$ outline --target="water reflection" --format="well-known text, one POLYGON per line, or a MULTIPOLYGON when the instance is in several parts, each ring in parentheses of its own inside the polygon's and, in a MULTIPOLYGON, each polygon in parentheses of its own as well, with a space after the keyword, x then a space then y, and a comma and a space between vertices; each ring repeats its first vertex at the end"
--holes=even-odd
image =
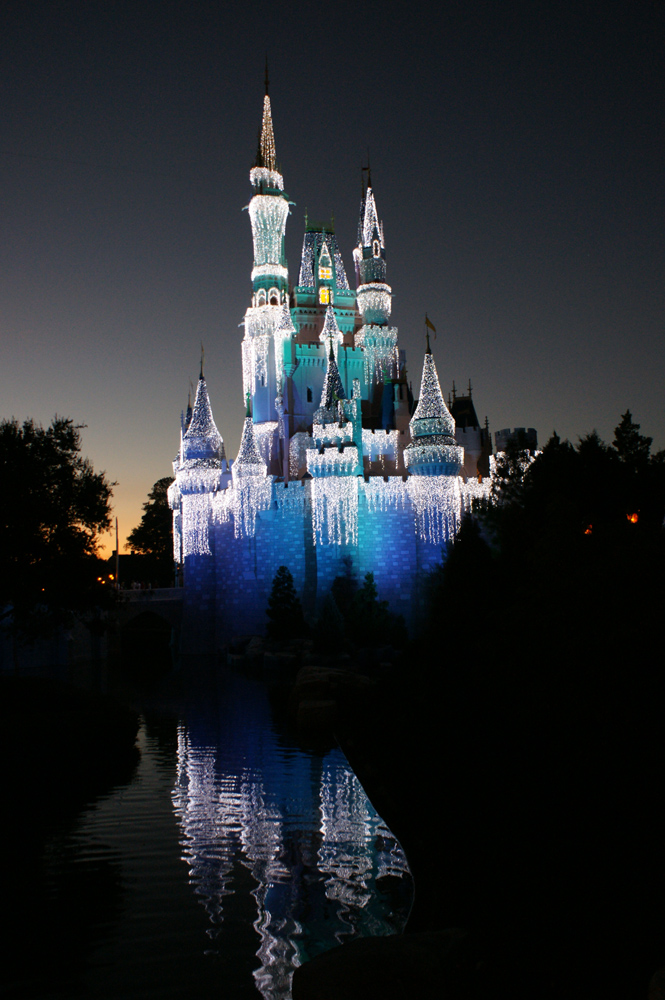
POLYGON ((177 775, 172 798, 183 836, 181 841, 193 886, 209 917, 210 952, 219 955, 226 945, 223 930, 233 892, 246 893, 250 873, 253 926, 260 939, 256 954, 259 964, 253 974, 258 989, 267 1000, 288 998, 294 968, 320 951, 357 936, 389 934, 403 929, 410 903, 411 881, 403 852, 372 807, 339 749, 323 755, 307 753, 281 740, 272 727, 262 690, 251 688, 251 706, 235 692, 225 692, 216 726, 214 718, 190 718, 178 730, 177 775))

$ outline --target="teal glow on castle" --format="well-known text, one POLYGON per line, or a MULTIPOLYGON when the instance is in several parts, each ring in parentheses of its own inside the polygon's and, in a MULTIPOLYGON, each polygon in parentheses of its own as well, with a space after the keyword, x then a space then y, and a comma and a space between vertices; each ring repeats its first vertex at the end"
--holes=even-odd
POLYGON ((407 384, 404 352, 398 347, 398 330, 390 324, 392 291, 386 280, 386 246, 368 170, 353 257, 356 288, 351 288, 333 228, 306 223, 298 282, 291 288, 284 248, 289 203, 276 162, 270 100, 266 91, 259 149, 249 177, 254 192, 249 207, 254 253, 251 302, 245 314, 242 346, 243 394, 247 408, 241 444, 235 462, 228 462, 213 416, 202 368, 193 407, 183 422, 170 499, 174 515, 175 558, 183 565, 185 596, 185 645, 190 651, 219 648, 235 634, 264 632, 268 596, 279 565, 290 569, 307 614, 314 615, 349 556, 359 579, 373 571, 380 596, 412 623, 418 612, 418 584, 424 573, 441 560, 442 550, 458 529, 462 513, 487 485, 479 474, 488 455, 489 433, 479 427, 470 396, 464 398, 464 426, 458 430, 442 395, 434 359, 427 344, 417 405, 407 384))

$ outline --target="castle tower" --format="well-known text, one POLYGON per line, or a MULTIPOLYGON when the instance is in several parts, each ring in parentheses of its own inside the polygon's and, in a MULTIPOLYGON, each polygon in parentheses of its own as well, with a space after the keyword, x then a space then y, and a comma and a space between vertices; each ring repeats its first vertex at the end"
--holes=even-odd
POLYGON ((371 404, 376 400, 379 408, 384 384, 399 377, 400 364, 397 347, 397 328, 389 326, 392 294, 391 288, 386 282, 386 256, 383 227, 379 220, 369 174, 368 186, 362 197, 358 230, 358 244, 353 252, 357 282, 357 302, 362 324, 355 337, 355 345, 363 348, 365 360, 365 377, 368 387, 368 397, 371 404))
MULTIPOLYGON (((282 176, 276 168, 274 133, 266 72, 266 88, 258 150, 255 164, 250 171, 250 180, 254 193, 248 208, 252 228, 254 259, 252 274, 252 303, 246 312, 244 322, 245 333, 242 347, 243 365, 243 393, 249 392, 253 405, 253 419, 256 424, 271 423, 273 433, 277 430, 278 415, 275 404, 278 394, 278 373, 282 372, 283 358, 277 356, 284 348, 284 337, 274 336, 283 317, 283 306, 288 303, 288 275, 284 245, 285 230, 289 207, 282 176)), ((266 426, 264 437, 271 431, 266 426)))
POLYGON ((173 464, 175 480, 168 490, 169 503, 174 512, 174 555, 177 562, 186 562, 190 556, 210 556, 209 531, 210 504, 212 495, 224 487, 229 479, 223 440, 215 424, 209 399, 206 382, 201 368, 194 404, 187 428, 181 435, 180 449, 173 464))
POLYGON ((455 440, 455 423, 443 399, 435 363, 427 338, 427 349, 424 359, 420 396, 417 406, 410 423, 412 441, 406 448, 404 454, 405 465, 412 476, 457 476, 464 460, 464 451, 455 440))

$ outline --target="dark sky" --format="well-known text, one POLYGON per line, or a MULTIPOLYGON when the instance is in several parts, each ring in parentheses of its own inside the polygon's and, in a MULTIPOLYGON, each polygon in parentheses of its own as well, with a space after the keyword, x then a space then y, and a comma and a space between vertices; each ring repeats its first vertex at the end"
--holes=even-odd
POLYGON ((155 480, 170 473, 190 378, 196 379, 202 340, 213 411, 231 458, 237 451, 243 414, 239 327, 250 296, 251 232, 246 207, 262 104, 264 61, 268 52, 277 156, 294 207, 286 231, 291 280, 296 281, 305 212, 322 221, 332 215, 350 279, 363 163, 369 151, 378 210, 384 222, 394 318, 416 392, 419 385, 425 310, 438 328, 433 348, 444 392, 472 380, 478 413, 492 428, 535 426, 543 443, 554 430, 573 441, 594 428, 607 440, 627 407, 658 448, 665 447, 664 73, 665 5, 661 0, 622 2, 495 2, 276 4, 73 2, 4 2, 0 16, 1 74, 0 415, 49 421, 56 412, 86 424, 84 450, 113 480, 122 536, 139 521, 141 504, 155 480))

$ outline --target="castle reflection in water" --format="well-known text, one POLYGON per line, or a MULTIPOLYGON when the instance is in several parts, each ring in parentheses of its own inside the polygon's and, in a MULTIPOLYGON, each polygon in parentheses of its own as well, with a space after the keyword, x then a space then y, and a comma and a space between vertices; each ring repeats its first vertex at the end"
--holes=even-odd
POLYGON ((182 831, 183 860, 189 865, 190 882, 209 916, 210 949, 214 952, 225 948, 225 906, 231 893, 249 893, 252 898, 253 925, 259 939, 254 980, 265 1000, 288 998, 293 969, 319 952, 355 937, 396 933, 404 927, 412 895, 411 877, 402 849, 373 808, 340 750, 333 750, 323 755, 309 754, 282 742, 271 728, 237 713, 227 716, 218 733, 180 725, 178 733, 178 767, 172 802, 182 831))

